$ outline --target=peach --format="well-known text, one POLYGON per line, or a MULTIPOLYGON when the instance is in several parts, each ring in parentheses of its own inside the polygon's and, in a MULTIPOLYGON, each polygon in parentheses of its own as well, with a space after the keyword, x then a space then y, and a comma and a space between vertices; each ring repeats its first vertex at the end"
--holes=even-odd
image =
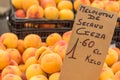
POLYGON ((46 77, 43 75, 38 75, 37 76, 33 76, 33 77, 29 79, 31 80, 48 80, 47 77, 46 77))
POLYGON ((68 31, 64 33, 63 32, 62 39, 68 43, 69 42, 72 31, 70 31, 72 30, 68 31))
POLYGON ((20 76, 22 73, 19 68, 18 66, 14 66, 8 65, 10 66, 6 66, 2 71, 1 73, 2 79, 5 75, 10 74, 14 74, 20 76))
POLYGON ((15 11, 15 17, 20 18, 25 18, 26 16, 26 14, 24 10, 23 9, 19 9, 15 11))
POLYGON ((18 65, 16 61, 11 59, 9 66, 10 65, 15 66, 19 66, 18 65))
POLYGON ((116 12, 119 12, 120 8, 118 2, 116 1, 108 1, 105 6, 105 10, 116 12))
POLYGON ((120 71, 119 71, 115 73, 115 79, 113 80, 120 80, 120 71))
POLYGON ((5 50, 10 54, 11 59, 12 59, 17 62, 18 65, 21 61, 21 55, 17 49, 10 48, 5 50))
POLYGON ((74 8, 77 12, 77 10, 80 5, 80 4, 89 5, 90 5, 90 1, 88 0, 75 0, 73 6, 74 4, 74 8))
POLYGON ((62 39, 61 35, 58 33, 53 33, 51 34, 47 37, 46 42, 48 45, 48 46, 52 46, 53 45, 58 41, 62 39))
POLYGON ((26 11, 33 5, 37 4, 38 6, 39 4, 38 0, 23 0, 23 9, 26 11))
POLYGON ((43 8, 39 5, 33 5, 28 9, 26 14, 27 18, 43 18, 44 14, 43 8))
POLYGON ((108 66, 112 66, 114 63, 118 61, 118 53, 114 50, 111 48, 109 48, 108 53, 106 57, 105 63, 106 62, 108 66))
POLYGON ((22 80, 20 76, 13 74, 9 74, 5 75, 2 79, 3 80, 22 80))
POLYGON ((113 49, 118 53, 118 57, 120 60, 120 49, 116 47, 113 47, 115 48, 111 48, 113 49))
POLYGON ((37 48, 41 47, 41 43, 42 43, 41 37, 36 34, 28 34, 24 39, 24 47, 27 48, 32 47, 37 48))
POLYGON ((3 33, 1 36, 1 41, 3 45, 7 48, 16 48, 17 46, 18 38, 16 34, 12 33, 8 33, 10 32, 6 33, 3 33))
POLYGON ((0 41, 0 50, 6 50, 6 48, 0 41))
POLYGON ((104 5, 103 1, 95 1, 90 5, 93 7, 97 8, 104 9, 105 5, 104 5))
POLYGON ((24 63, 26 62, 28 58, 35 56, 35 53, 37 49, 35 48, 29 47, 31 48, 27 48, 24 52, 22 56, 22 59, 24 63))
POLYGON ((24 73, 25 73, 26 69, 25 64, 21 64, 18 66, 21 72, 24 73))
POLYGON ((25 0, 11 0, 12 5, 17 9, 22 9, 23 1, 25 0))
POLYGON ((62 59, 61 58, 58 54, 52 53, 51 54, 47 54, 42 57, 41 62, 41 67, 43 70, 44 71, 47 73, 51 74, 57 72, 61 70, 62 63, 62 59))
POLYGON ((73 20, 74 19, 74 15, 73 11, 72 11, 68 9, 62 9, 61 11, 60 9, 59 15, 59 19, 62 20, 73 20))
POLYGON ((0 64, 1 62, 0 66, 0 70, 1 70, 6 67, 6 66, 10 64, 11 59, 9 53, 5 51, 1 50, 0 51, 0 64))
POLYGON ((55 28, 57 26, 54 24, 41 24, 41 28, 55 28))
POLYGON ((56 3, 57 4, 61 1, 63 0, 54 0, 56 3))
POLYGON ((24 41, 21 39, 18 40, 17 49, 21 54, 22 55, 25 49, 24 45, 24 41))
POLYGON ((47 19, 53 20, 58 19, 59 15, 59 12, 57 8, 55 7, 49 7, 45 8, 44 12, 46 20, 47 19), (51 14, 52 14, 52 15, 51 16, 51 14))
POLYGON ((73 8, 72 2, 71 1, 63 0, 59 2, 57 7, 58 7, 59 10, 65 9, 69 9, 72 10, 73 8))
POLYGON ((49 80, 59 80, 60 72, 55 72, 57 73, 54 73, 49 76, 49 80))
POLYGON ((111 67, 112 71, 115 73, 118 71, 120 71, 120 61, 118 61, 114 63, 111 67))
POLYGON ((56 7, 56 4, 54 0, 41 0, 41 3, 40 4, 44 10, 47 6, 48 7, 52 6, 56 7))
POLYGON ((46 74, 41 68, 40 64, 34 64, 30 65, 26 70, 26 74, 25 72, 26 75, 26 78, 29 80, 31 77, 39 75, 43 75, 46 76, 46 74))
POLYGON ((26 62, 25 63, 25 68, 27 69, 30 65, 35 64, 37 64, 37 58, 36 60, 34 56, 29 58, 28 58, 26 62))
POLYGON ((113 80, 114 78, 114 74, 110 68, 104 68, 106 69, 102 70, 101 74, 100 72, 99 80, 106 80, 109 79, 107 80, 112 79, 113 80))

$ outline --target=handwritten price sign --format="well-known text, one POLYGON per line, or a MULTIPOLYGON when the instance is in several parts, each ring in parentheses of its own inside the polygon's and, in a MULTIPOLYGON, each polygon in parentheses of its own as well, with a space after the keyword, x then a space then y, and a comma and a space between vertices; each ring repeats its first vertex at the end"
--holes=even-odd
POLYGON ((61 72, 60 79, 58 80, 98 80, 102 67, 104 63, 107 52, 113 35, 116 21, 117 21, 117 14, 98 9, 83 5, 81 5, 78 10, 76 16, 72 31, 71 39, 70 40, 66 54, 66 56, 64 60, 63 65, 61 72))

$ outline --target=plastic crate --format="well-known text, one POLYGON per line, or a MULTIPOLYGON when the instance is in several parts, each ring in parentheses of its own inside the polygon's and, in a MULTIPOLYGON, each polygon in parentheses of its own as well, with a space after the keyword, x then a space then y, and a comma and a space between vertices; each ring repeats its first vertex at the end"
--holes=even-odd
POLYGON ((8 20, 8 24, 10 31, 18 35, 18 38, 23 39, 26 35, 31 34, 39 34, 37 35, 41 36, 42 40, 45 41, 46 37, 52 33, 56 32, 57 33, 61 34, 61 35, 65 32, 71 30, 73 25, 74 20, 56 20, 40 19, 34 19, 20 18, 16 18, 14 13, 15 11, 16 10, 12 7, 11 6, 11 10, 10 10, 8 18, 9 18, 8 20), (41 26, 45 25, 43 24, 54 25, 54 28, 42 28, 41 26))
POLYGON ((120 42, 116 42, 116 48, 117 46, 120 50, 120 42))
POLYGON ((113 38, 112 39, 117 42, 120 42, 120 27, 116 27, 114 33, 113 38))

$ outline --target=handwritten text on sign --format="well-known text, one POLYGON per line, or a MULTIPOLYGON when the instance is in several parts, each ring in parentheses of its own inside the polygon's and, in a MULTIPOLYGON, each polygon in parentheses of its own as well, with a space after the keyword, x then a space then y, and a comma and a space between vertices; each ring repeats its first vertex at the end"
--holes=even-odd
POLYGON ((64 61, 60 77, 60 80, 98 80, 99 75, 101 71, 105 58, 110 44, 114 30, 116 21, 117 20, 117 16, 115 13, 109 12, 94 8, 82 5, 81 5, 78 10, 77 13, 73 27, 72 32, 71 38, 70 40, 64 61))

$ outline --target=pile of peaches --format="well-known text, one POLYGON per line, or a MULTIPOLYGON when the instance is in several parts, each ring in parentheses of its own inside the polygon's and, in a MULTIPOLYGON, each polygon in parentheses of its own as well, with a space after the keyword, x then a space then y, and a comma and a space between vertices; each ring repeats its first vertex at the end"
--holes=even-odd
POLYGON ((67 0, 11 0, 12 5, 14 6, 16 10, 15 12, 15 16, 19 18, 37 18, 41 19, 39 18, 44 18, 50 20, 58 20, 56 19, 65 20, 72 20, 74 19, 73 6, 71 1, 67 0))
MULTIPOLYGON (((71 33, 73 31, 68 31, 61 35, 57 33, 53 33, 51 34, 47 37, 45 42, 42 41, 41 37, 36 34, 30 34, 26 35, 24 39, 19 39, 17 35, 13 33, 3 33, 0 37, 0 80, 59 80, 60 73, 63 61, 65 57, 65 53, 68 46, 68 43, 70 39, 71 33)), ((112 48, 109 48, 104 64, 98 80, 120 80, 120 49, 119 49, 116 47, 112 48)))

